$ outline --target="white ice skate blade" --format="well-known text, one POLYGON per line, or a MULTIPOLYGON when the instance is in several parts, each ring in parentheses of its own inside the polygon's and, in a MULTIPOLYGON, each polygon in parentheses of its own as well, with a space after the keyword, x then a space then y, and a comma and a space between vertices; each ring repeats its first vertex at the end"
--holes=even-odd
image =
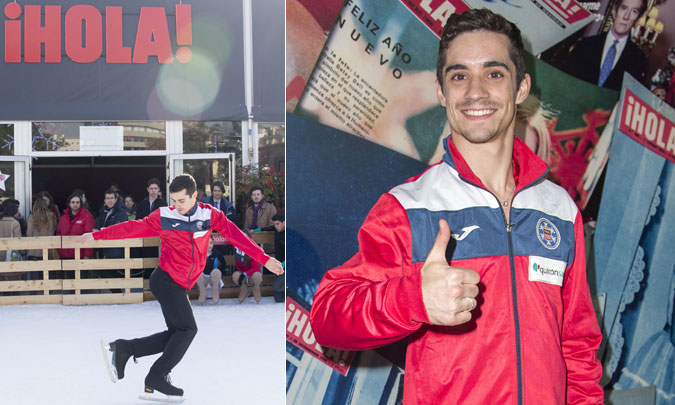
POLYGON ((111 365, 110 360, 108 356, 110 346, 101 339, 100 342, 103 355, 108 373, 110 378, 113 383, 116 383, 118 380, 117 374, 117 370, 113 367, 111 365))
POLYGON ((145 392, 139 395, 139 399, 149 401, 158 402, 177 403, 181 403, 186 399, 182 396, 170 396, 156 391, 152 393, 147 393, 145 392))

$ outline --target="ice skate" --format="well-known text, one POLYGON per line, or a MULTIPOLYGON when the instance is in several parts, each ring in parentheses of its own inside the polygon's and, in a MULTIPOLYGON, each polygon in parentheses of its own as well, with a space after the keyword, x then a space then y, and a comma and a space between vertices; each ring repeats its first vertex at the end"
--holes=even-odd
POLYGON ((186 399, 182 396, 176 396, 166 395, 157 391, 153 392, 144 392, 143 394, 139 395, 139 399, 149 401, 157 402, 176 403, 182 403, 186 399))
POLYGON ((198 305, 203 306, 205 303, 207 296, 206 288, 205 287, 201 287, 199 288, 198 305))
POLYGON ((115 383, 119 380, 124 378, 124 372, 125 366, 128 360, 132 355, 131 349, 128 342, 119 338, 118 340, 107 344, 101 339, 101 345, 105 362, 107 367, 109 376, 112 382, 115 383), (112 361, 108 357, 108 352, 112 352, 112 361))
POLYGON ((249 292, 248 285, 244 282, 241 287, 240 292, 238 298, 239 303, 241 303, 249 296, 249 292))
POLYGON ((139 399, 158 402, 163 402, 178 403, 184 401, 183 390, 172 385, 168 375, 160 376, 150 373, 145 379, 145 388, 144 393, 139 396, 139 399))

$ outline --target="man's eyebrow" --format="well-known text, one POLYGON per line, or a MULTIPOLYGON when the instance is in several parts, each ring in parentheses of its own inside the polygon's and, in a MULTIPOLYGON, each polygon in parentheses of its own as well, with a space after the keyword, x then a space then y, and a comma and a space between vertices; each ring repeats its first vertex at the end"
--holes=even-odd
POLYGON ((485 62, 483 66, 487 68, 490 67, 501 67, 505 69, 509 72, 511 71, 509 67, 506 63, 497 61, 487 61, 489 62, 485 62))
POLYGON ((455 65, 451 65, 445 68, 444 73, 445 74, 453 70, 462 70, 467 69, 466 65, 458 64, 453 64, 455 65))
MULTIPOLYGON (((483 68, 496 67, 501 67, 505 69, 509 72, 511 71, 509 67, 506 63, 498 61, 488 61, 483 64, 483 68)), ((451 71, 456 70, 466 70, 468 66, 461 64, 454 64, 446 67, 444 71, 444 75, 451 71)))

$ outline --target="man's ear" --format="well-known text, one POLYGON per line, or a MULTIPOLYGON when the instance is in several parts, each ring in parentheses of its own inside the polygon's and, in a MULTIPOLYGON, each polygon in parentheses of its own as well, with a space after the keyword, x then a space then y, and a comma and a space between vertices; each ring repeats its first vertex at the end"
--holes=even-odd
POLYGON ((196 199, 198 194, 198 191, 194 191, 191 198, 194 199, 196 199))
POLYGON ((525 74, 519 86, 516 97, 516 104, 522 103, 526 99, 529 94, 531 85, 531 79, 529 74, 525 74))
POLYGON ((435 82, 437 95, 439 101, 442 106, 446 107, 446 101, 441 84, 440 84, 437 79, 435 82))

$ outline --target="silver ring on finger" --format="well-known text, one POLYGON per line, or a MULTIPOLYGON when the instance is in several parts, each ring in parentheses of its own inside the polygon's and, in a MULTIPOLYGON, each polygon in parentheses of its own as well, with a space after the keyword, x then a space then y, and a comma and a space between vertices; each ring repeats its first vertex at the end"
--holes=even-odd
POLYGON ((468 297, 465 297, 470 300, 471 304, 471 308, 467 310, 466 311, 466 312, 470 312, 474 310, 476 306, 476 300, 472 298, 468 297))

